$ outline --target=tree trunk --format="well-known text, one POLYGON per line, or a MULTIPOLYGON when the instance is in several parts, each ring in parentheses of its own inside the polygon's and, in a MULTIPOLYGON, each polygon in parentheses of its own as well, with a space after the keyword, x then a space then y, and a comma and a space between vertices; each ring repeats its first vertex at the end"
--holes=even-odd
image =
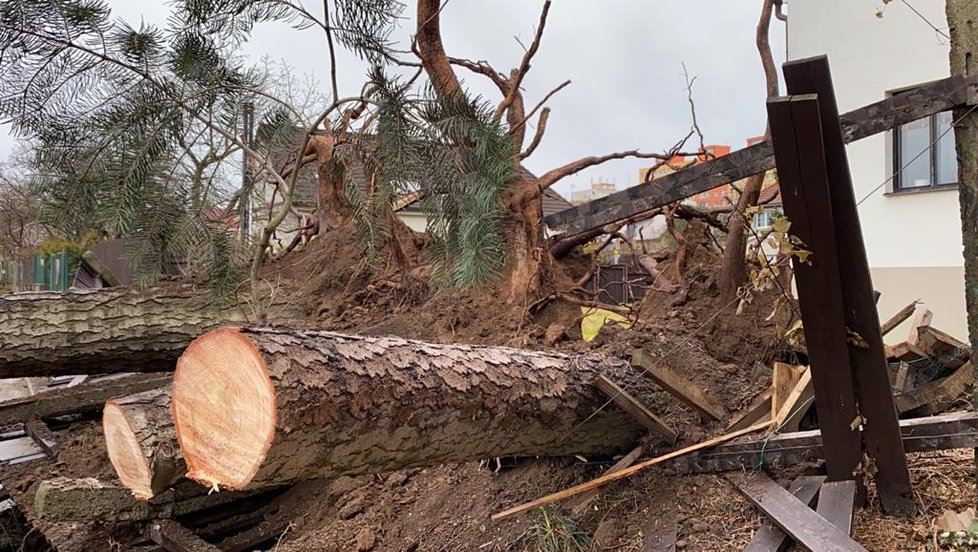
POLYGON ((542 213, 542 199, 539 195, 517 206, 511 216, 514 220, 510 241, 512 245, 513 257, 510 268, 506 301, 510 304, 528 304, 537 293, 542 289, 545 278, 549 274, 553 258, 547 248, 543 230, 542 213))
MULTIPOLYGON (((745 211, 757 204, 765 173, 749 177, 728 223, 719 283, 721 304, 726 304, 734 300, 740 287, 746 282, 747 273, 746 266, 746 251, 748 227, 751 223, 745 211)), ((760 57, 765 77, 767 98, 776 97, 779 93, 778 77, 769 42, 769 32, 773 9, 774 0, 763 0, 760 19, 756 29, 755 41, 760 57)), ((769 129, 765 134, 765 140, 770 137, 769 129)))
MULTIPOLYGON (((0 326, 6 329, 0 333, 0 378, 102 373, 172 371, 176 360, 191 340, 205 331, 223 324, 248 322, 246 312, 240 308, 224 308, 213 303, 207 295, 188 286, 176 286, 142 291, 128 290, 102 290, 91 292, 47 292, 0 295, 0 326)), ((271 306, 269 314, 274 322, 294 320, 297 313, 295 308, 280 304, 271 306)))
POLYGON ((362 474, 511 455, 549 455, 611 453, 628 450, 643 432, 639 424, 615 408, 601 408, 607 400, 590 383, 598 373, 623 382, 630 370, 624 361, 491 347, 431 344, 391 337, 359 337, 332 333, 220 328, 195 339, 179 360, 173 386, 173 410, 177 436, 188 467, 188 476, 209 486, 248 490, 308 478, 362 474))
POLYGON ((109 458, 124 486, 132 490, 134 496, 138 499, 146 500, 163 491, 186 474, 186 466, 177 444, 171 412, 171 395, 169 386, 125 397, 109 400, 105 405, 103 413, 103 429, 109 458))
MULTIPOLYGON (((963 109, 955 110, 953 115, 955 122, 954 131, 958 172, 958 187, 963 246, 965 281, 965 300, 969 338, 973 358, 978 358, 978 113, 963 109)), ((978 7, 972 0, 946 0, 946 12, 950 36, 950 65, 951 75, 969 77, 974 75, 978 69, 974 66, 975 56, 978 52, 978 7)), ((972 405, 978 405, 978 386, 972 389, 972 405)), ((975 374, 978 380, 978 362, 974 362, 975 374)))

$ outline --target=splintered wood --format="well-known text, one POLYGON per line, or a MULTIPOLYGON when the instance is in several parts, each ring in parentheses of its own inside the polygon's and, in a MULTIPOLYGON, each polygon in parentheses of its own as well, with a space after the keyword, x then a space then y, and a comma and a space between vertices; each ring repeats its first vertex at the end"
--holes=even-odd
POLYGON ((584 492, 601 487, 617 480, 629 477, 648 468, 678 457, 701 450, 710 448, 744 435, 771 427, 771 422, 767 421, 748 428, 730 433, 681 449, 657 457, 616 472, 607 474, 593 480, 509 509, 492 515, 492 520, 497 521, 569 498, 584 492))

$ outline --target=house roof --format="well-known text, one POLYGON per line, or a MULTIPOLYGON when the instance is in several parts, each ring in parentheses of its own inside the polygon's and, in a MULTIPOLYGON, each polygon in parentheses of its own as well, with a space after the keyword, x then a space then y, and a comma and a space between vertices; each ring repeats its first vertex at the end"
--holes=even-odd
POLYGON ((779 186, 775 184, 761 190, 758 201, 758 205, 778 205, 782 204, 781 195, 779 186))

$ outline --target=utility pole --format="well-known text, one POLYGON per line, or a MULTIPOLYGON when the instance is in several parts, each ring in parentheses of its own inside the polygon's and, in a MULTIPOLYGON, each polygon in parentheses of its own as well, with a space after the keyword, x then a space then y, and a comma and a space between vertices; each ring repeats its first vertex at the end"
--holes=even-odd
MULTIPOLYGON (((253 181, 250 164, 251 160, 247 150, 242 149, 242 184, 238 207, 239 227, 239 238, 242 242, 246 242, 250 236, 251 230, 251 202, 253 191, 253 181)), ((254 105, 250 102, 246 102, 243 106, 242 140, 250 148, 254 148, 254 105)))
MULTIPOLYGON (((961 108, 954 111, 953 118, 956 123, 954 129, 958 170, 958 183, 965 275, 965 297, 969 338, 972 350, 972 358, 978 358, 978 277, 978 111, 973 111, 969 108, 961 108)), ((946 12, 950 35, 950 68, 952 76, 971 77, 978 71, 975 56, 978 52, 978 4, 973 0, 946 0, 946 12)), ((972 405, 978 405, 978 387, 973 391, 972 405)), ((978 361, 972 364, 978 374, 978 361)))

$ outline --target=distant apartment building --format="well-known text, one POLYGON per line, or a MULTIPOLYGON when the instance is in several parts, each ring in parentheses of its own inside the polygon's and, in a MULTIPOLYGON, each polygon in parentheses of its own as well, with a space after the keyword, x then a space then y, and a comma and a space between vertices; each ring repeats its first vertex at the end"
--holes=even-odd
POLYGON ((582 190, 572 192, 570 204, 576 206, 592 201, 592 200, 607 196, 617 191, 615 183, 603 182, 593 182, 589 188, 582 190))

